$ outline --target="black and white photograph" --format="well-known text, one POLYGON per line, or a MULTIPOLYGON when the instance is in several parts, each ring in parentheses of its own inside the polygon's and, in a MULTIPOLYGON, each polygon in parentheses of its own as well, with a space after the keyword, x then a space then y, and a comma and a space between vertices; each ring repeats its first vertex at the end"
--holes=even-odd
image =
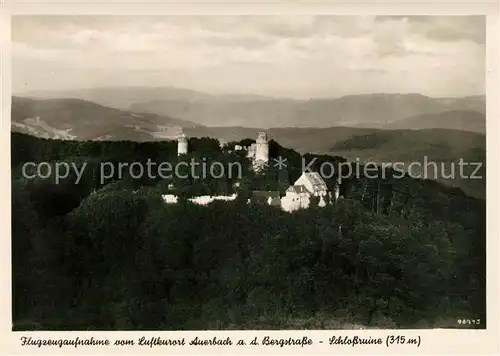
POLYGON ((440 329, 487 329, 486 291, 486 15, 257 15, 87 15, 15 15, 11 17, 11 113, 10 122, 12 290, 12 331, 158 331, 440 329))

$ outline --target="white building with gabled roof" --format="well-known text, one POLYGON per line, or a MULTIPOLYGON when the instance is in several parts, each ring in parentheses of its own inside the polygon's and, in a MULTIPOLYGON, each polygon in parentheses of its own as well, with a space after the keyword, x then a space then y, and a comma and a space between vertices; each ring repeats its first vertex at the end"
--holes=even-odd
POLYGON ((319 173, 315 172, 303 172, 301 176, 295 181, 295 183, 286 190, 285 195, 281 200, 282 209, 286 211, 292 211, 303 208, 308 208, 310 205, 312 197, 319 197, 319 201, 318 206, 322 207, 326 205, 326 197, 330 195, 326 183, 319 173))
POLYGON ((328 194, 328 188, 326 183, 318 172, 303 172, 301 176, 297 180, 294 184, 294 186, 303 186, 311 195, 316 196, 324 196, 328 194))

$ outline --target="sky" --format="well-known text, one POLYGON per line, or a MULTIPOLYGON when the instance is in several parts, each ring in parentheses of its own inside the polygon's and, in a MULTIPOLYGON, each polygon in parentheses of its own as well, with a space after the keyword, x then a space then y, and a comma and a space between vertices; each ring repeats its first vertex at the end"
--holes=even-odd
POLYGON ((291 97, 300 99, 374 93, 419 93, 433 97, 450 97, 485 94, 485 16, 307 16, 303 15, 281 16, 63 16, 24 15, 12 17, 12 73, 13 92, 19 94, 35 91, 54 91, 98 87, 133 86, 164 86, 186 88, 216 94, 253 94, 291 97))

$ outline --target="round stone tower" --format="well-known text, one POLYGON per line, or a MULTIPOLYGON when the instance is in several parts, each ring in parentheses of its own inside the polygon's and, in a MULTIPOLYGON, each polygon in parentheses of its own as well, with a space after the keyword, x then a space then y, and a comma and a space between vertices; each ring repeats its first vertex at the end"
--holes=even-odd
POLYGON ((188 152, 188 141, 185 135, 181 129, 180 135, 179 133, 177 140, 178 140, 178 156, 189 153, 188 152))
POLYGON ((269 144, 267 136, 268 135, 264 132, 260 132, 258 135, 256 142, 255 161, 262 162, 266 162, 266 164, 269 160, 269 144))

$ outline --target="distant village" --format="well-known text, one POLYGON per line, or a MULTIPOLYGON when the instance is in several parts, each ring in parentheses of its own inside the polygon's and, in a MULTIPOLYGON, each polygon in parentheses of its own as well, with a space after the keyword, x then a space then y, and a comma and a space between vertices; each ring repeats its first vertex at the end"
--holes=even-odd
MULTIPOLYGON (((279 206, 285 211, 291 212, 300 209, 304 209, 309 207, 314 199, 319 200, 316 206, 323 207, 329 204, 335 203, 340 198, 340 179, 338 180, 333 191, 329 191, 326 183, 319 173, 315 172, 303 172, 301 176, 285 191, 285 195, 282 197, 279 191, 253 191, 252 195, 270 205, 275 206, 279 206)), ((234 151, 247 151, 246 157, 251 160, 253 169, 256 173, 260 171, 269 163, 269 141, 266 132, 260 132, 257 137, 256 142, 248 146, 235 145, 234 151)), ((234 201, 237 197, 237 193, 230 195, 211 196, 207 195, 191 197, 187 200, 199 205, 206 205, 214 201, 234 201)), ((178 156, 184 155, 188 153, 188 139, 185 134, 181 131, 177 138, 178 146, 177 152, 178 156)), ((166 204, 174 204, 178 202, 178 196, 171 194, 166 194, 162 196, 166 204)), ((251 203, 252 199, 248 199, 247 203, 251 203)))

